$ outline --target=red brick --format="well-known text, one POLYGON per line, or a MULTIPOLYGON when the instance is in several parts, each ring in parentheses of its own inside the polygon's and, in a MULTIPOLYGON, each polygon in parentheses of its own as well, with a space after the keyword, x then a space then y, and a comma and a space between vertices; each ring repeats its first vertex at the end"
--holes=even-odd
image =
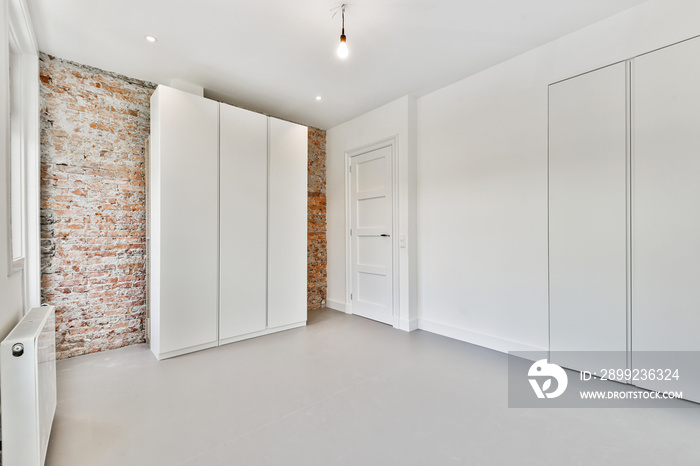
POLYGON ((145 276, 145 247, 132 252, 130 233, 145 237, 145 217, 131 218, 132 210, 143 211, 144 196, 134 197, 126 191, 144 192, 145 142, 150 130, 149 99, 155 85, 41 54, 40 59, 41 92, 42 194, 42 299, 57 305, 57 357, 62 358, 143 342, 145 337, 142 323, 145 318, 145 305, 136 303, 145 301, 145 281, 137 278, 145 276), (127 305, 114 306, 111 301, 120 295, 128 300, 127 305), (119 281, 121 276, 129 276, 131 280, 119 281), (65 271, 85 273, 73 276, 65 271), (88 325, 87 309, 92 317, 88 325), (120 334, 109 335, 119 328, 120 334))
POLYGON ((308 218, 307 259, 308 266, 307 283, 307 309, 318 309, 325 303, 327 290, 326 227, 325 170, 326 148, 326 132, 316 128, 310 127, 308 141, 308 205, 309 213, 308 218))

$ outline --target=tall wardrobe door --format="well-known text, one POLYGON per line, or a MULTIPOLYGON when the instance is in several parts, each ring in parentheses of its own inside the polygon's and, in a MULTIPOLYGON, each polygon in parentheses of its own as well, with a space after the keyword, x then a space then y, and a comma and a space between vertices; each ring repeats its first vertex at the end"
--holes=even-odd
POLYGON ((267 116, 227 105, 220 104, 220 221, 221 261, 220 281, 220 335, 221 343, 228 339, 264 330, 266 326, 267 288, 267 116))
POLYGON ((269 117, 269 223, 268 294, 268 327, 271 328, 305 323, 307 316, 307 148, 307 127, 269 117))
POLYGON ((626 138, 626 68, 624 64, 617 64, 549 86, 549 95, 549 256, 550 278, 550 347, 553 362, 570 368, 598 372, 603 368, 626 368, 627 275, 626 170, 627 161, 626 138), (592 353, 592 351, 603 351, 616 353, 592 353), (569 351, 581 353, 555 353, 561 351, 569 351))
POLYGON ((152 288, 151 299, 152 349, 158 358, 168 357, 216 345, 218 341, 217 323, 218 317, 218 138, 218 103, 168 87, 159 86, 152 97, 152 144, 150 177, 151 183, 151 272, 152 288))
MULTIPOLYGON (((692 354, 661 353, 661 351, 700 351, 700 40, 694 39, 636 58, 633 63, 633 116, 634 120, 632 166, 632 226, 632 364, 635 369, 678 369, 684 398, 700 401, 700 361, 692 354)), ((665 390, 669 385, 655 381, 637 381, 641 385, 652 389, 665 390)))

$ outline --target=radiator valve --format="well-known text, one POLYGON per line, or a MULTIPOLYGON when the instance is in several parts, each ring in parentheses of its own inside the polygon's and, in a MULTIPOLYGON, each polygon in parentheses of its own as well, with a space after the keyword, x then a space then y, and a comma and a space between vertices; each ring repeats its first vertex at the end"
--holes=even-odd
POLYGON ((14 357, 19 357, 23 355, 24 351, 24 347, 22 343, 17 343, 12 346, 12 353, 14 357))

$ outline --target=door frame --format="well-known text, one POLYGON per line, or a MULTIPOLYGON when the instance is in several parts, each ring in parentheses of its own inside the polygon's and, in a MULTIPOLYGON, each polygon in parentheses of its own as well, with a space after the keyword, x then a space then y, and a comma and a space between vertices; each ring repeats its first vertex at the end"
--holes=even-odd
POLYGON ((351 199, 350 164, 352 158, 381 148, 390 147, 391 184, 392 199, 391 212, 392 217, 391 221, 392 225, 391 247, 392 257, 391 265, 392 275, 392 320, 394 328, 399 328, 400 317, 399 312, 400 283, 399 270, 399 244, 397 240, 399 233, 398 202, 399 198, 398 185, 398 134, 369 144, 364 145, 345 151, 344 155, 345 161, 345 198, 346 222, 345 226, 346 252, 346 274, 345 313, 353 314, 350 296, 353 288, 352 263, 352 245, 350 233, 351 217, 351 199))

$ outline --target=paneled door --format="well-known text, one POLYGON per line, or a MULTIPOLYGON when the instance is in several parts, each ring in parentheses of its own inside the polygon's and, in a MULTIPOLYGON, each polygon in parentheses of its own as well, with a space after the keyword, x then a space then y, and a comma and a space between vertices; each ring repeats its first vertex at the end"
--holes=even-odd
POLYGON ((386 145, 350 157, 351 223, 351 263, 352 273, 351 300, 353 314, 390 324, 394 323, 393 308, 392 246, 392 145, 386 145))

